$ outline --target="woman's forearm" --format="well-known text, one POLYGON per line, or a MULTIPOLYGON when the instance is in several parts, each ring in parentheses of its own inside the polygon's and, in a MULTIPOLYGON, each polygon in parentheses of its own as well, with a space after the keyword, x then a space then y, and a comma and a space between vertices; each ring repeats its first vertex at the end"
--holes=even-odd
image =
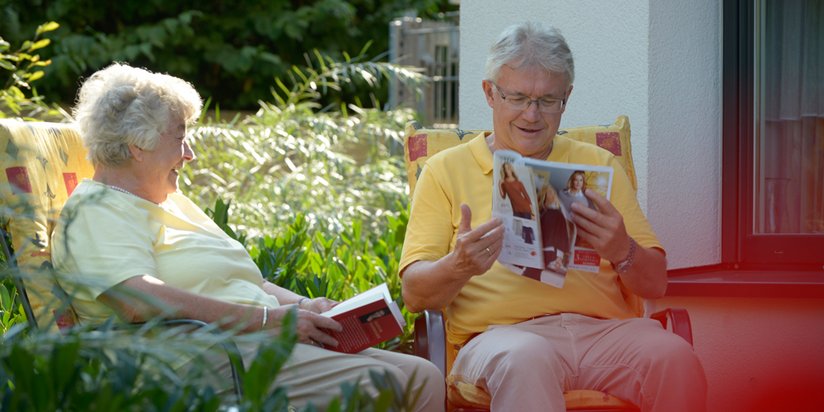
POLYGON ((158 317, 173 319, 195 319, 210 323, 216 323, 227 329, 237 329, 247 333, 262 329, 264 308, 248 305, 232 303, 196 294, 167 285, 160 280, 148 275, 143 275, 130 278, 104 292, 99 298, 102 302, 110 307, 125 321, 131 323, 142 323, 158 317))

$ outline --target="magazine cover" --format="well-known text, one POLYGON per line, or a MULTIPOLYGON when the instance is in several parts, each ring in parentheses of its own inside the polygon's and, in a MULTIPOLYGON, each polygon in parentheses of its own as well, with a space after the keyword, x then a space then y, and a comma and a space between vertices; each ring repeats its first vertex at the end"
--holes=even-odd
POLYGON ((567 270, 574 269, 595 272, 599 271, 600 257, 590 244, 577 237, 577 230, 572 221, 571 203, 578 202, 594 208, 590 200, 583 195, 584 190, 595 190, 607 198, 611 190, 613 168, 608 167, 545 161, 524 157, 513 151, 496 151, 494 155, 493 174, 493 216, 500 218, 506 228, 502 250, 498 260, 515 272, 561 288, 567 270))

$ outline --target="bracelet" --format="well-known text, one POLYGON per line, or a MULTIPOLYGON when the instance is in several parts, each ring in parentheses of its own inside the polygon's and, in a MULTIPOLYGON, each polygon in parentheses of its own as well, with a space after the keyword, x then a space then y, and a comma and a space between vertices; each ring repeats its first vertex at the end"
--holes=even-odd
POLYGON ((297 302, 297 308, 300 309, 303 301, 305 300, 309 300, 309 298, 305 297, 301 297, 297 302))
POLYGON ((264 309, 262 318, 261 329, 264 329, 268 321, 268 312, 269 308, 268 306, 264 306, 264 309))
POLYGON ((633 238, 629 237, 630 245, 628 253, 626 257, 622 261, 612 264, 615 271, 620 275, 624 274, 628 272, 633 263, 635 255, 637 244, 633 238))

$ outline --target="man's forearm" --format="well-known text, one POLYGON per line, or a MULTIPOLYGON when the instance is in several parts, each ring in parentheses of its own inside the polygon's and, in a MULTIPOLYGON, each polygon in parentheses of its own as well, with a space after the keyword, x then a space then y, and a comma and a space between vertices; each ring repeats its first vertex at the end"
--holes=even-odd
POLYGON ((664 296, 667 285, 666 258, 663 252, 654 248, 644 248, 639 245, 636 250, 633 262, 626 273, 620 275, 622 281, 632 292, 641 297, 647 299, 656 299, 664 296))
POLYGON ((470 274, 463 274, 456 270, 451 262, 451 254, 436 261, 418 261, 411 264, 405 269, 402 275, 402 287, 404 303, 407 309, 412 312, 418 312, 429 309, 443 309, 454 299, 471 276, 470 274))

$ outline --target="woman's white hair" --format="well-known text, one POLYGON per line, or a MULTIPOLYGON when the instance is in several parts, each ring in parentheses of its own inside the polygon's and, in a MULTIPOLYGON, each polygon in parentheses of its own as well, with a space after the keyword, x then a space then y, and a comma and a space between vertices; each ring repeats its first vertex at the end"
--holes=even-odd
POLYGON ((147 151, 156 148, 159 136, 166 130, 173 116, 178 116, 189 125, 199 117, 202 106, 201 97, 190 83, 178 78, 119 63, 115 63, 91 75, 81 86, 73 113, 74 118, 89 153, 89 157, 94 165, 119 166, 131 157, 128 146, 132 144, 147 151))
POLYGON ((496 81, 502 66, 507 65, 513 68, 526 67, 541 67, 549 71, 557 73, 563 73, 567 76, 568 84, 572 84, 574 80, 574 64, 572 54, 565 39, 557 29, 532 22, 525 22, 510 26, 504 30, 489 52, 486 63, 486 76, 488 80, 496 81))

